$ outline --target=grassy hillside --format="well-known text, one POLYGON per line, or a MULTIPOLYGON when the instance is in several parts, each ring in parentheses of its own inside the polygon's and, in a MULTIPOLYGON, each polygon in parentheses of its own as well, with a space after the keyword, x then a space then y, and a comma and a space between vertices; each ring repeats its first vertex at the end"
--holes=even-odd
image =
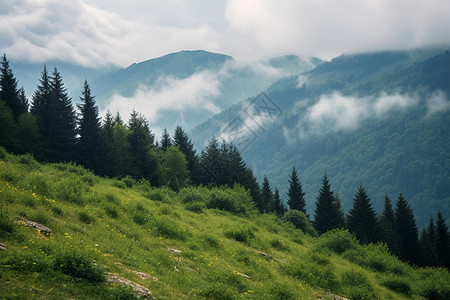
POLYGON ((447 270, 432 268, 421 269, 408 266, 389 254, 383 245, 360 246, 354 238, 345 231, 330 232, 320 237, 313 237, 272 215, 262 215, 257 213, 248 194, 241 188, 184 188, 178 194, 165 188, 154 189, 146 182, 137 182, 129 178, 121 180, 101 178, 78 166, 67 164, 40 165, 30 156, 13 156, 0 149, 0 242, 8 249, 0 252, 0 296, 6 299, 131 299, 136 295, 131 285, 109 282, 120 277, 122 281, 132 282, 148 289, 158 299, 332 299, 335 295, 355 299, 413 299, 450 299, 450 275, 447 270), (27 226, 27 221, 34 221, 49 228, 52 232, 27 226))

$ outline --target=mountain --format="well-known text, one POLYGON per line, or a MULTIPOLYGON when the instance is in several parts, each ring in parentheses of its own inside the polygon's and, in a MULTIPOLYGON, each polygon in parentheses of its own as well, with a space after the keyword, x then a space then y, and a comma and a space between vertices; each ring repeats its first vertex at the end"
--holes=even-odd
POLYGON ((340 196, 345 210, 350 208, 355 191, 361 183, 366 188, 376 210, 381 210, 385 193, 395 200, 400 191, 406 196, 416 214, 417 222, 421 226, 426 223, 431 213, 440 209, 448 219, 450 215, 450 138, 450 55, 447 49, 424 49, 412 51, 385 52, 342 55, 309 71, 286 77, 276 82, 259 94, 228 108, 192 130, 191 137, 199 149, 214 135, 236 143, 243 153, 244 158, 260 179, 266 174, 273 188, 277 185, 281 195, 286 195, 289 174, 295 165, 306 193, 307 212, 313 214, 321 177, 326 173, 330 179, 332 187, 340 196))

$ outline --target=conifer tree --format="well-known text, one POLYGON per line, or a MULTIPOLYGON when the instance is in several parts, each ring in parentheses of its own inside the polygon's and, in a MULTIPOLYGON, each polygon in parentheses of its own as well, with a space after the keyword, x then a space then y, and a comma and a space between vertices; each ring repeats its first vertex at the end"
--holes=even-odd
POLYGON ((271 212, 272 210, 271 204, 272 204, 273 195, 268 179, 266 175, 264 175, 262 184, 261 188, 262 206, 263 207, 259 208, 261 212, 271 212))
POLYGON ((17 86, 17 81, 9 65, 6 55, 4 54, 2 58, 1 66, 0 71, 0 99, 4 101, 11 110, 13 115, 14 120, 17 122, 19 115, 20 115, 28 111, 28 105, 26 99, 23 98, 24 94, 21 93, 17 86))
POLYGON ((353 206, 349 211, 347 216, 347 220, 346 224, 350 232, 354 233, 361 243, 366 244, 370 243, 374 243, 380 240, 380 233, 379 226, 375 210, 373 209, 368 196, 364 187, 361 184, 353 199, 353 206))
POLYGON ((392 204, 390 198, 386 192, 384 200, 384 206, 382 214, 381 214, 379 223, 381 228, 381 233, 382 239, 388 246, 393 252, 394 250, 396 240, 395 235, 395 215, 392 204))
POLYGON ((196 153, 196 150, 194 149, 194 145, 191 140, 183 130, 181 126, 177 126, 174 133, 173 138, 173 145, 178 146, 180 150, 185 156, 188 164, 187 166, 192 180, 197 183, 201 182, 203 177, 199 162, 199 158, 196 153))
POLYGON ((318 233, 322 234, 330 230, 337 228, 342 228, 344 225, 344 217, 339 198, 335 196, 330 186, 328 179, 326 175, 324 175, 322 181, 322 186, 317 197, 316 201, 316 205, 314 217, 314 226, 318 233))
POLYGON ((55 152, 56 156, 53 160, 58 161, 70 161, 74 159, 74 153, 76 142, 76 118, 75 111, 72 104, 71 99, 68 95, 67 91, 63 84, 62 77, 56 67, 55 67, 49 81, 50 85, 50 94, 51 102, 56 105, 55 115, 53 117, 51 126, 51 130, 49 133, 48 138, 50 146, 55 152))
POLYGON ((16 124, 14 121, 13 114, 11 109, 5 102, 0 99, 0 146, 4 147, 9 151, 14 151, 17 144, 16 133, 16 124))
POLYGON ((225 163, 219 143, 217 139, 214 136, 209 142, 207 146, 202 150, 200 158, 200 163, 204 170, 204 175, 202 183, 207 184, 213 183, 217 185, 222 181, 225 169, 225 163))
POLYGON ((78 132, 79 138, 77 148, 78 155, 77 156, 78 161, 87 168, 97 171, 100 169, 100 156, 105 154, 101 146, 101 127, 100 118, 98 115, 98 108, 95 102, 95 97, 91 95, 90 87, 86 79, 85 80, 81 98, 81 104, 77 104, 79 112, 78 125, 78 132))
POLYGON ((397 200, 396 208, 395 212, 396 218, 396 231, 397 245, 394 250, 394 252, 398 257, 407 262, 411 264, 417 264, 420 262, 419 251, 418 232, 414 217, 412 210, 403 195, 400 193, 397 200))
POLYGON ((280 197, 278 188, 276 187, 273 195, 272 210, 273 211, 279 216, 281 216, 284 214, 286 210, 282 201, 280 197))
POLYGON ((436 250, 438 265, 450 269, 450 239, 448 227, 445 222, 444 218, 441 212, 439 210, 437 214, 436 227, 436 250))
POLYGON ((422 255, 421 260, 423 265, 428 266, 437 266, 438 262, 436 250, 436 229, 434 220, 432 216, 431 216, 427 227, 422 229, 420 235, 420 239, 419 239, 422 255))
POLYGON ((303 192, 301 184, 296 171, 295 167, 293 167, 289 180, 289 189, 287 193, 288 197, 288 198, 287 202, 291 210, 292 209, 293 209, 301 211, 306 214, 305 203, 305 195, 303 192))
POLYGON ((164 151, 165 150, 171 146, 172 146, 172 140, 169 134, 166 129, 165 127, 162 136, 161 135, 160 149, 164 151))

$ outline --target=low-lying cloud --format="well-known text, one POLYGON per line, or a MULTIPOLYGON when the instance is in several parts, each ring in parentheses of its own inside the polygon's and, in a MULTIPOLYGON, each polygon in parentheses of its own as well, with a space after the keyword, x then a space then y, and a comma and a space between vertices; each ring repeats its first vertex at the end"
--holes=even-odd
POLYGON ((324 95, 313 105, 306 109, 305 113, 298 122, 294 129, 284 127, 284 132, 285 138, 289 141, 298 139, 305 140, 315 137, 319 137, 340 132, 350 132, 358 129, 364 121, 372 119, 383 119, 391 117, 395 117, 395 113, 400 112, 417 105, 422 101, 426 103, 427 110, 424 114, 424 118, 436 113, 450 109, 450 101, 447 100, 444 92, 440 91, 436 92, 426 97, 416 94, 411 95, 393 94, 382 94, 378 96, 360 98, 351 96, 344 96, 338 93, 328 95, 324 95))

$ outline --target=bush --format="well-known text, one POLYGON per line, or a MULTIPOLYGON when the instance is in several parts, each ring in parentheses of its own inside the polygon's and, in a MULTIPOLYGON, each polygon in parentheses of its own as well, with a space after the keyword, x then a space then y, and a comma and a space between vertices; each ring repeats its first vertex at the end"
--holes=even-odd
POLYGON ((104 207, 104 209, 107 215, 111 217, 112 218, 117 219, 119 215, 118 210, 114 207, 110 205, 108 205, 104 207))
POLYGON ((316 236, 317 234, 310 222, 308 218, 303 212, 296 210, 289 210, 283 215, 282 219, 285 221, 292 223, 295 227, 312 236, 316 236))
POLYGON ((79 220, 84 223, 86 224, 90 224, 95 222, 95 218, 89 215, 87 212, 83 211, 79 213, 79 220))
POLYGON ((10 217, 7 211, 4 207, 0 207, 0 237, 4 238, 2 237, 12 236, 16 231, 17 226, 16 225, 10 217))
POLYGON ((147 216, 144 212, 138 212, 133 215, 133 221, 138 225, 145 225, 147 222, 148 221, 147 216))
POLYGON ((72 251, 60 253, 55 257, 54 265, 55 269, 61 271, 61 272, 74 278, 78 278, 87 280, 93 283, 97 283, 105 281, 105 278, 103 273, 103 269, 98 266, 94 265, 93 259, 83 253, 72 251))
POLYGON ((274 239, 270 241, 270 243, 271 247, 281 251, 288 252, 290 250, 288 246, 284 244, 278 239, 274 239))
POLYGON ((10 255, 2 265, 6 265, 11 267, 12 269, 17 270, 23 272, 42 272, 51 269, 51 262, 46 256, 33 253, 28 253, 16 252, 10 255))
POLYGON ((346 295, 352 299, 358 299, 365 300, 365 299, 369 300, 378 298, 372 286, 365 275, 365 274, 353 270, 345 272, 342 276, 342 285, 345 287, 346 295))
POLYGON ((412 290, 410 285, 406 280, 401 278, 392 277, 382 282, 382 285, 393 291, 404 295, 409 296, 412 294, 412 290))
POLYGON ((193 203, 188 203, 185 208, 186 208, 186 210, 197 213, 202 213, 205 207, 206 206, 202 203, 197 202, 193 203))
POLYGON ((184 189, 180 190, 180 194, 183 195, 181 199, 182 203, 201 202, 205 202, 205 199, 203 195, 206 191, 207 190, 202 191, 196 190, 198 189, 188 188, 182 188, 184 189))
POLYGON ((176 223, 170 220, 166 219, 159 218, 153 220, 153 225, 155 229, 155 235, 163 237, 173 239, 177 239, 182 241, 186 240, 186 235, 187 237, 188 233, 186 230, 182 230, 176 223))
POLYGON ((325 248, 330 250, 338 254, 341 254, 350 249, 355 249, 359 248, 359 244, 357 239, 347 230, 339 229, 336 229, 329 231, 324 234, 319 238, 319 242, 318 244, 319 248, 325 248))
POLYGON ((126 187, 130 188, 134 186, 137 182, 134 178, 129 175, 125 176, 121 181, 125 184, 126 187))
POLYGON ((254 239, 255 235, 252 229, 248 228, 237 228, 225 232, 224 235, 226 237, 241 242, 246 243, 248 244, 250 239, 254 239))

